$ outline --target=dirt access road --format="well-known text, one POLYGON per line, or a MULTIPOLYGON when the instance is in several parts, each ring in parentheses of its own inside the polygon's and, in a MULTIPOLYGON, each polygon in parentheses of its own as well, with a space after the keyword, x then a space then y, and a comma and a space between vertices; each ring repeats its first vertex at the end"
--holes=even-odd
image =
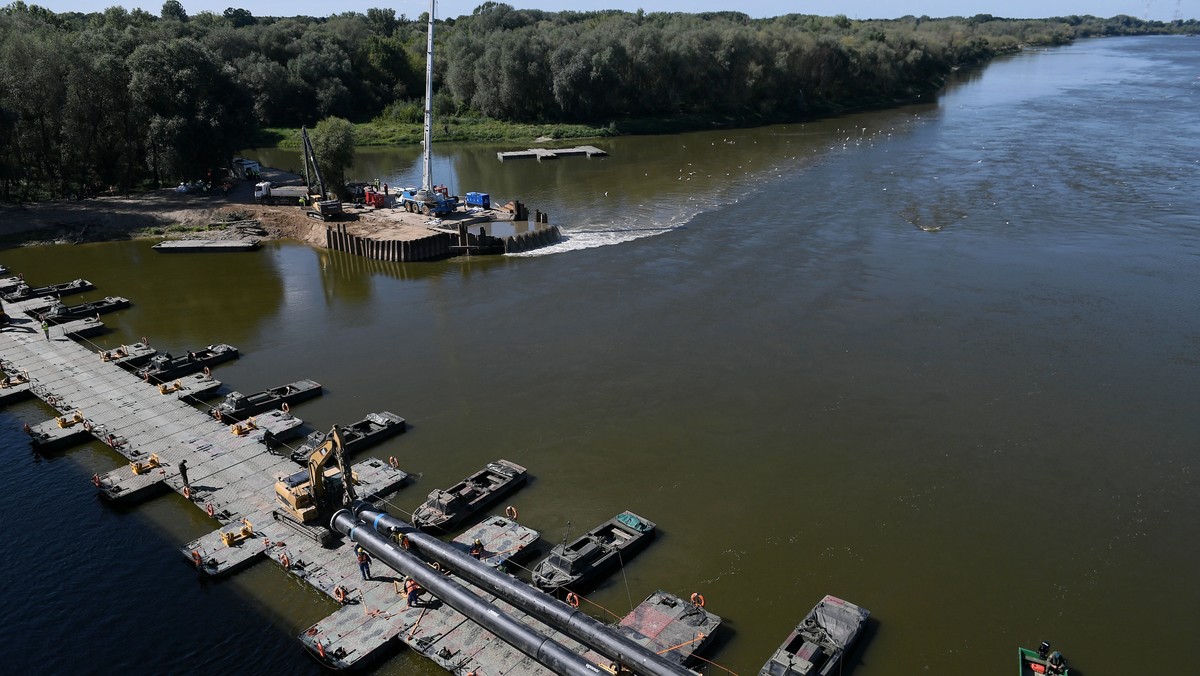
POLYGON ((207 227, 214 223, 236 220, 255 220, 268 233, 260 239, 293 238, 316 244, 324 244, 324 224, 309 217, 297 206, 268 207, 255 204, 253 198, 253 183, 240 180, 226 196, 218 190, 210 194, 179 193, 170 188, 124 197, 103 197, 72 201, 65 200, 21 205, 0 205, 0 247, 58 242, 76 243, 146 237, 219 239, 241 237, 237 231, 227 228, 207 227))

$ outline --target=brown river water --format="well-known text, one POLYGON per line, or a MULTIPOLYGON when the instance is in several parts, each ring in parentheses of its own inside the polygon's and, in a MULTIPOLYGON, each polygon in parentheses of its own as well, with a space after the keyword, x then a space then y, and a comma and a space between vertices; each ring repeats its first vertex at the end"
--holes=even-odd
MULTIPOLYGON (((99 287, 84 299, 123 294, 135 307, 105 319, 116 331, 94 341, 109 347, 144 336, 172 352, 223 341, 240 347, 243 358, 215 371, 226 385, 247 392, 308 377, 325 384, 326 395, 293 411, 318 430, 385 408, 409 419, 411 431, 366 454, 395 457, 419 478, 392 499, 391 511, 402 516, 429 493, 502 456, 527 466, 535 479, 510 501, 549 544, 629 508, 660 524, 661 537, 589 597, 621 615, 656 589, 701 594, 726 624, 708 658, 737 674, 752 674, 822 594, 836 594, 872 610, 873 623, 845 668, 857 676, 1010 673, 1014 649, 1050 639, 1080 674, 1196 671, 1200 650, 1190 636, 1200 593, 1195 577, 1200 490, 1200 39, 1113 38, 1018 54, 957 77, 936 102, 797 125, 595 141, 610 158, 499 163, 494 145, 436 147, 435 178, 458 192, 477 190, 547 211, 568 239, 531 255, 404 265, 368 261, 280 241, 255 254, 159 256, 143 241, 1 251, 3 262, 40 284, 86 276, 99 287)), ((10 597, 1 614, 19 671, 118 673, 315 671, 294 636, 335 606, 270 564, 221 582, 202 584, 174 548, 213 525, 176 495, 124 510, 100 504, 87 478, 120 463, 99 444, 40 459, 28 452, 19 425, 48 418, 51 410, 32 401, 0 411, 0 435, 9 458, 0 505, 10 524, 3 550, 10 597)), ((399 186, 419 181, 417 149, 361 149, 353 175, 399 186)), ((423 659, 402 650, 380 673, 441 674, 423 659)), ((284 169, 299 164, 288 151, 249 153, 284 169)))

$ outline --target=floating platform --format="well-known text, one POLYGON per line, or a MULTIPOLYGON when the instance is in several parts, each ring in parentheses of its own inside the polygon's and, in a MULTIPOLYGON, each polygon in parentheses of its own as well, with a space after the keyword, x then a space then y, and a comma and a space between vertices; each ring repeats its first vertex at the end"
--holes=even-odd
POLYGON ((62 336, 85 337, 90 337, 107 331, 107 328, 102 321, 94 317, 87 317, 89 318, 78 319, 58 324, 49 328, 51 335, 60 331, 62 336))
POLYGON ((541 160, 575 156, 598 157, 606 157, 609 153, 593 146, 588 145, 568 148, 554 149, 546 149, 540 148, 517 151, 497 152, 497 156, 500 161, 519 159, 534 159, 541 160))
POLYGON ((16 366, 0 358, 0 407, 26 399, 34 395, 31 390, 31 383, 27 373, 21 372, 16 366))
MULTIPOLYGON (((300 641, 322 663, 335 669, 358 668, 396 650, 398 640, 415 642, 429 648, 434 657, 440 645, 419 636, 437 636, 445 630, 460 629, 460 636, 480 631, 480 638, 506 646, 503 642, 426 593, 421 595, 422 603, 409 608, 403 593, 401 576, 380 564, 372 569, 373 580, 362 580, 354 561, 348 569, 337 567, 327 581, 337 583, 326 590, 330 597, 337 599, 336 586, 340 585, 346 596, 341 609, 300 634, 300 641)), ((455 547, 466 552, 477 538, 498 560, 508 561, 510 557, 523 549, 523 543, 534 543, 540 533, 497 515, 454 540, 455 547)), ((473 588, 474 592, 494 604, 500 604, 496 598, 473 588)), ((504 658, 517 664, 525 655, 510 648, 516 655, 504 658)), ((487 674, 526 674, 526 671, 493 670, 487 674)), ((516 611, 504 604, 505 611, 516 611)), ((540 668, 532 659, 530 665, 540 668)))
POLYGON ((172 395, 180 399, 186 399, 190 398, 200 400, 212 397, 222 385, 221 381, 215 379, 201 372, 182 377, 170 383, 162 383, 157 386, 161 395, 172 395))
POLYGON ((258 250, 261 246, 258 239, 240 239, 238 240, 167 240, 153 246, 152 249, 161 253, 206 253, 245 252, 258 250))
MULTIPOLYGON (((182 546, 179 551, 189 560, 198 564, 199 572, 210 577, 222 577, 253 564, 259 557, 267 555, 290 573, 307 580, 315 587, 333 597, 335 587, 345 582, 340 575, 333 584, 325 585, 320 571, 334 567, 333 560, 340 556, 352 564, 348 570, 361 579, 355 559, 347 546, 324 548, 314 540, 304 537, 290 526, 275 520, 272 516, 275 507, 273 484, 269 495, 255 497, 255 511, 247 513, 201 490, 194 492, 190 498, 207 511, 212 504, 212 517, 223 525, 217 530, 182 546), (250 521, 252 535, 235 539, 232 545, 225 545, 221 533, 239 533, 245 526, 250 521)), ((377 459, 372 459, 351 466, 351 472, 356 478, 356 489, 365 500, 393 493, 409 479, 409 474, 377 459)), ((244 481, 261 484, 260 477, 249 477, 244 481)))
POLYGON ((112 350, 101 350, 99 354, 102 362, 109 362, 132 370, 144 364, 157 354, 157 350, 142 342, 129 345, 122 345, 112 350))
POLYGON ((482 543, 482 552, 479 560, 495 568, 500 568, 510 561, 518 561, 527 557, 530 552, 527 548, 535 543, 540 537, 540 533, 504 516, 495 516, 484 520, 453 539, 451 545, 464 553, 470 554, 473 543, 477 540, 482 543))
MULTIPOLYGON (((659 590, 652 594, 619 622, 616 628, 620 633, 651 650, 684 666, 692 660, 692 656, 707 645, 723 620, 704 608, 664 591, 659 590)), ((602 656, 591 650, 583 654, 590 660, 603 660, 602 656)))
POLYGON ((84 442, 91 436, 90 432, 82 426, 82 420, 76 421, 69 416, 63 416, 32 426, 29 432, 30 442, 34 449, 39 452, 47 452, 64 449, 84 442), (63 424, 58 423, 61 418, 63 424))

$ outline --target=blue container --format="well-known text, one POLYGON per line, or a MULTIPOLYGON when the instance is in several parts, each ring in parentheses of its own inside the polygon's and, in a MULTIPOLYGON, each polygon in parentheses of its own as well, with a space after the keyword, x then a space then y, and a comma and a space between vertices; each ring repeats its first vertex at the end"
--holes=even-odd
POLYGON ((466 192, 466 204, 469 206, 479 206, 490 210, 490 195, 486 193, 472 192, 466 192))

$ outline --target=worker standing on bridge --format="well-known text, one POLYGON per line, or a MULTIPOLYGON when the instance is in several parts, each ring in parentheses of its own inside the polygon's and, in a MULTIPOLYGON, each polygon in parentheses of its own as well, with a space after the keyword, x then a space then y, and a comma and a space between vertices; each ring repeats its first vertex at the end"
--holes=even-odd
POLYGON ((371 558, 367 551, 360 546, 356 547, 357 560, 363 580, 371 580, 370 567, 371 558))
POLYGON ((47 341, 50 340, 49 333, 49 324, 43 316, 41 327, 44 332, 47 341))

